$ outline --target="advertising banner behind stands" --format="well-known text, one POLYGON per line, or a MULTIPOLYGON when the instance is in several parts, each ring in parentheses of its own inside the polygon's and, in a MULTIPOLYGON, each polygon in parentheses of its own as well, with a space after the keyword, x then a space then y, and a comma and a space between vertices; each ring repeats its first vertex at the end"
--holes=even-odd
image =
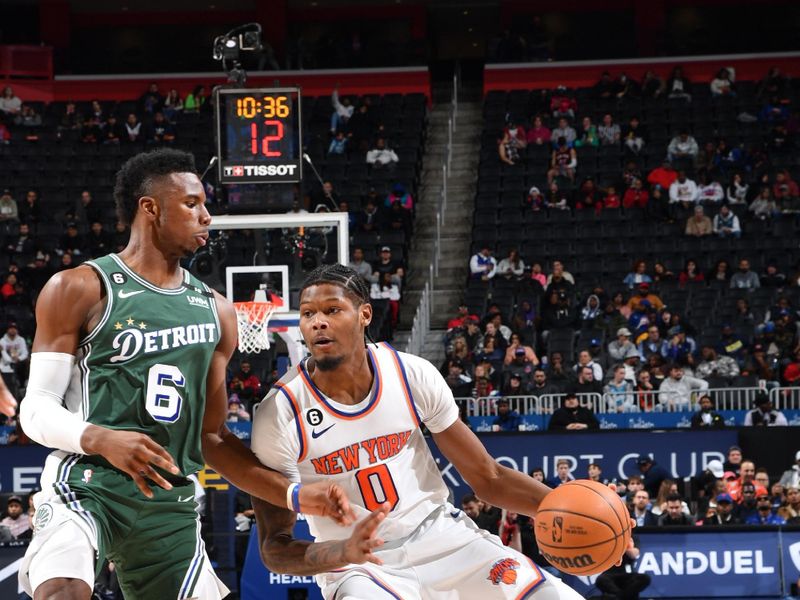
POLYGON ((784 592, 786 595, 790 594, 791 586, 800 582, 800 530, 789 531, 784 530, 780 532, 781 538, 781 545, 783 554, 782 559, 784 582, 784 592))
POLYGON ((0 447, 0 492, 11 492, 26 493, 38 488, 40 476, 44 465, 45 458, 52 451, 37 444, 18 446, 6 446, 0 447))
POLYGON ((21 562, 28 545, 28 542, 21 542, 16 541, 10 542, 0 543, 0 598, 5 599, 15 599, 19 597, 18 584, 18 573, 21 562))

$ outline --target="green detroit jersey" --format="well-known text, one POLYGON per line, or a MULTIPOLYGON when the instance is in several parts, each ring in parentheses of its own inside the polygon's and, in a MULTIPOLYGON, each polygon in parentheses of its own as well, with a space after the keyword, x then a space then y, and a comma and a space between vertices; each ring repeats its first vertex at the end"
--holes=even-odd
POLYGON ((175 289, 159 288, 135 273, 114 253, 86 263, 97 271, 106 289, 106 308, 99 323, 79 344, 77 359, 65 400, 66 406, 89 422, 104 427, 145 433, 171 454, 183 475, 194 473, 203 466, 200 441, 200 433, 205 406, 206 380, 213 353, 220 337, 220 327, 215 300, 208 287, 185 271, 183 285, 175 289))

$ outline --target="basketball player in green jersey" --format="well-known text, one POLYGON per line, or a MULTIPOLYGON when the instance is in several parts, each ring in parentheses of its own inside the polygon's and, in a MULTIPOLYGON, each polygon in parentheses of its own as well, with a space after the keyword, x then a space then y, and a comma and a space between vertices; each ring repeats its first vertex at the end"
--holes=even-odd
MULTIPOLYGON (((42 490, 35 499, 34 536, 20 569, 20 584, 36 600, 89 600, 97 571, 105 558, 114 561, 126 600, 185 599, 218 600, 228 592, 214 574, 205 552, 193 499, 194 485, 185 477, 203 467, 204 459, 237 487, 272 503, 287 506, 288 480, 264 467, 224 425, 227 406, 225 371, 237 341, 237 320, 231 304, 180 267, 180 261, 206 244, 211 217, 205 208, 205 194, 191 155, 171 149, 133 156, 119 171, 114 192, 120 217, 132 226, 130 242, 120 254, 102 257, 53 277, 39 294, 36 311, 37 325, 26 397, 21 404, 21 422, 29 437, 56 450, 48 457, 42 476, 42 490)), ((338 486, 305 487, 298 498, 303 512, 331 517, 346 525, 353 519, 345 496, 338 486)))

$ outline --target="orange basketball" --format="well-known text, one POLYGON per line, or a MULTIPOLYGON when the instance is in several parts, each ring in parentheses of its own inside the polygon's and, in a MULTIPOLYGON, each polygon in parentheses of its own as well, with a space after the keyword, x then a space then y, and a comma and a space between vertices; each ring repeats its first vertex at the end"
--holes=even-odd
POLYGON ((575 480, 558 487, 548 494, 541 503, 535 519, 535 535, 541 554, 554 566, 560 570, 575 575, 590 575, 603 572, 619 561, 628 545, 631 535, 630 518, 628 510, 621 498, 607 486, 590 480, 575 480))

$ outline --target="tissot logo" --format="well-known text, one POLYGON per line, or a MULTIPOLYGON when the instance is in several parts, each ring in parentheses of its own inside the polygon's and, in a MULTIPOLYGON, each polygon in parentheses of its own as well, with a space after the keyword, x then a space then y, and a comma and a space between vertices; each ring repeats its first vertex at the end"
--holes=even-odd
POLYGON ((224 169, 224 176, 240 177, 244 175, 244 168, 241 166, 225 166, 224 169))

